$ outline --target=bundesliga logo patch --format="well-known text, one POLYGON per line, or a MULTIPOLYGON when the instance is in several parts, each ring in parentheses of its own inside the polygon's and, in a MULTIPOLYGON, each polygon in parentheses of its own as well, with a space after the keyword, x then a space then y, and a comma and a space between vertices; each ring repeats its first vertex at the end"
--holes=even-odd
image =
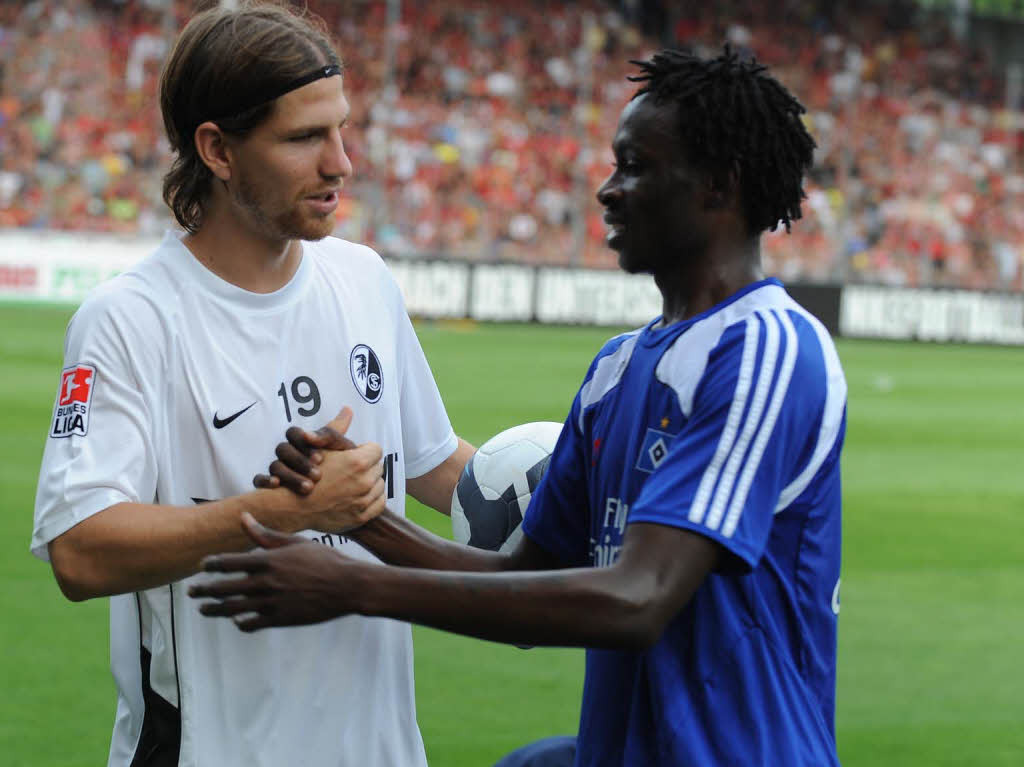
POLYGON ((87 365, 77 365, 63 370, 50 433, 50 438, 61 438, 73 435, 85 436, 88 430, 89 414, 92 390, 96 379, 96 369, 87 365))

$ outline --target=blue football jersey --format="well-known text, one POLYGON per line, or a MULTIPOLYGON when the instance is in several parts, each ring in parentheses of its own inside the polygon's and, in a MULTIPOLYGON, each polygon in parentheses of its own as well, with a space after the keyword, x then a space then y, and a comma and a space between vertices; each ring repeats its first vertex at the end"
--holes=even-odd
POLYGON ((834 732, 835 679, 840 558, 840 453, 845 431, 846 384, 834 345, 822 324, 790 298, 778 281, 766 280, 751 285, 701 315, 666 327, 650 326, 610 340, 595 358, 575 399, 546 473, 524 518, 524 534, 567 566, 609 566, 617 560, 627 525, 640 521, 682 528, 713 539, 727 552, 722 566, 710 575, 652 648, 641 652, 588 649, 576 764, 582 767, 613 765, 821 767, 838 764, 834 732))

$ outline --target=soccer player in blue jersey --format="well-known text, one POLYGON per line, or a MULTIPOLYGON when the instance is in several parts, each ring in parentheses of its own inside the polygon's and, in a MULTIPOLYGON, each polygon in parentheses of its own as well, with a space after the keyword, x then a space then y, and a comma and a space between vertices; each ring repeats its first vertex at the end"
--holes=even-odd
MULTIPOLYGON (((803 178, 815 145, 799 119, 804 108, 762 66, 728 51, 711 61, 667 50, 640 64, 639 90, 623 111, 613 145, 616 167, 597 193, 622 269, 652 274, 663 297, 663 314, 644 327, 610 340, 595 358, 572 405, 550 466, 524 518, 522 543, 509 555, 476 550, 440 539, 387 512, 352 534, 392 567, 349 560, 330 547, 299 543, 246 519, 247 531, 265 550, 209 558, 206 570, 247 574, 196 588, 193 596, 216 598, 200 608, 208 615, 234 616, 242 630, 316 622, 352 613, 401 619, 490 640, 533 645, 572 645, 588 647, 576 765, 824 767, 838 764, 833 724, 840 561, 840 457, 845 425, 846 385, 835 349, 824 327, 791 299, 778 281, 763 278, 758 245, 761 233, 799 218, 803 178)), ((292 432, 267 483, 299 488, 298 479, 316 475, 319 450, 344 446, 327 431, 292 432)))

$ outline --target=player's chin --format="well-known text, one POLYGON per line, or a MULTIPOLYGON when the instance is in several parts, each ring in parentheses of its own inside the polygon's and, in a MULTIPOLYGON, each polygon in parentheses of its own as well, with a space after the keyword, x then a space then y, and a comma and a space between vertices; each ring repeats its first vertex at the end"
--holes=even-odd
POLYGON ((606 238, 606 244, 609 248, 617 253, 619 267, 628 273, 636 273, 643 270, 638 267, 638 255, 633 247, 631 247, 626 235, 622 230, 609 232, 606 238))
POLYGON ((315 241, 320 240, 332 234, 334 230, 336 221, 333 215, 328 216, 323 216, 309 217, 302 221, 297 233, 299 238, 308 241, 315 241))
POLYGON ((648 267, 640 256, 633 250, 627 247, 621 247, 619 248, 614 248, 618 254, 618 263, 620 268, 627 273, 634 274, 643 273, 648 271, 648 267))
POLYGON ((629 274, 655 274, 657 246, 647 241, 633 239, 620 235, 608 244, 618 255, 618 266, 625 272, 629 274))

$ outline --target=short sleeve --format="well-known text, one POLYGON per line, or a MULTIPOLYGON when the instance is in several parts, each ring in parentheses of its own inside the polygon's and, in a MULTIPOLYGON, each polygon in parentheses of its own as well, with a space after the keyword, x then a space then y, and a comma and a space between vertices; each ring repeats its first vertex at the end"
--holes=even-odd
MULTIPOLYGON (((37 557, 48 560, 47 543, 90 516, 120 502, 154 502, 157 477, 151 412, 136 363, 153 350, 132 349, 132 338, 147 338, 148 313, 135 311, 105 295, 82 306, 70 322, 65 338, 64 363, 49 425, 37 489, 31 550, 37 557)), ((155 343, 154 336, 148 335, 149 343, 155 343)))
POLYGON ((735 556, 744 568, 756 568, 766 546, 780 493, 806 460, 807 446, 818 435, 826 387, 825 370, 817 349, 802 350, 799 336, 786 312, 764 311, 752 315, 726 330, 709 356, 704 376, 697 387, 690 417, 651 476, 630 511, 629 522, 654 522, 692 530, 715 540, 735 556))
POLYGON ((583 437, 579 425, 580 397, 577 395, 560 434, 544 477, 533 494, 522 524, 524 535, 567 566, 586 564, 588 533, 588 489, 583 437))
POLYGON ((400 367, 400 407, 406 478, 419 477, 435 468, 456 451, 458 441, 447 414, 439 391, 398 289, 392 282, 397 309, 397 357, 400 367))

